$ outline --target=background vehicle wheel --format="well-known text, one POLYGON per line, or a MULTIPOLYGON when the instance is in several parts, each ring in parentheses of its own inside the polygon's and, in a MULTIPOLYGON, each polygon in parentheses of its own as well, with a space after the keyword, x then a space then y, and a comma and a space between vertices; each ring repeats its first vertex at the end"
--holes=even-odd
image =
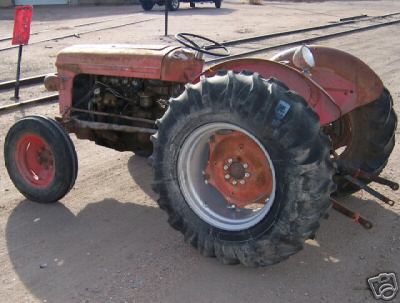
POLYGON ((221 7, 222 1, 223 0, 216 0, 214 1, 215 7, 219 9, 221 7))
MULTIPOLYGON (((344 116, 337 122, 333 125, 334 129, 334 135, 332 137, 335 149, 340 152, 339 160, 342 162, 344 167, 349 167, 356 170, 360 169, 368 173, 378 175, 385 167, 395 144, 395 133, 397 126, 397 117, 394 111, 392 98, 388 90, 384 89, 381 96, 375 101, 364 106, 360 107, 344 116)), ((339 196, 349 195, 359 190, 359 188, 340 177, 336 175, 337 190, 335 194, 339 196)))
POLYGON ((155 175, 154 189, 159 195, 158 205, 168 213, 170 225, 184 234, 185 240, 206 256, 215 256, 224 264, 242 263, 247 266, 263 266, 279 262, 300 250, 306 238, 313 237, 319 225, 319 219, 330 206, 329 196, 334 189, 332 178, 333 168, 329 157, 331 141, 320 129, 318 117, 301 97, 291 92, 281 83, 275 79, 264 80, 257 75, 229 72, 209 78, 202 78, 200 83, 187 86, 183 94, 170 102, 170 108, 158 123, 158 132, 153 137, 154 151, 151 157, 155 175))
POLYGON ((168 9, 171 11, 175 11, 179 9, 180 4, 179 0, 168 0, 168 9))
POLYGON ((77 177, 78 167, 77 157, 73 143, 68 135, 57 122, 48 118, 39 116, 29 116, 23 118, 15 123, 10 129, 6 137, 4 149, 5 163, 7 170, 12 181, 18 190, 29 200, 41 203, 49 203, 56 202, 67 194, 73 186, 77 177))
POLYGON ((145 11, 149 11, 153 8, 154 4, 154 2, 152 1, 141 0, 140 3, 142 7, 145 11))
POLYGON ((190 6, 191 8, 195 8, 195 3, 194 2, 190 2, 190 6))

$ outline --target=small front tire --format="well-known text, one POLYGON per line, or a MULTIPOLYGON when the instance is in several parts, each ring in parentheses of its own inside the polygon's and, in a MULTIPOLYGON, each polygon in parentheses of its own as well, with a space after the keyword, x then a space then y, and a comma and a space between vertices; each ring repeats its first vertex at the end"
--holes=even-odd
POLYGON ((57 122, 51 119, 40 116, 27 116, 16 122, 10 129, 6 137, 4 148, 5 165, 9 175, 16 188, 27 198, 32 201, 42 203, 51 203, 56 202, 62 198, 70 191, 74 184, 77 176, 78 168, 77 155, 73 144, 69 136, 57 122))

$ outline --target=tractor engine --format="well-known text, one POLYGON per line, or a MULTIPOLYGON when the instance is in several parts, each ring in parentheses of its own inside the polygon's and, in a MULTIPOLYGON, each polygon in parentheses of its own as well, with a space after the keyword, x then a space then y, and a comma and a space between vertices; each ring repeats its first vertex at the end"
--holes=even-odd
POLYGON ((176 97, 183 91, 184 87, 182 84, 157 80, 96 75, 80 74, 74 78, 73 95, 71 117, 83 122, 85 121, 109 124, 109 129, 105 130, 88 129, 70 130, 76 133, 79 138, 85 138, 93 140, 100 145, 115 148, 121 151, 130 150, 147 154, 151 147, 150 137, 148 133, 142 133, 138 132, 134 133, 116 130, 115 125, 139 127, 154 127, 155 120, 163 116, 168 106, 168 101, 170 97, 176 97))

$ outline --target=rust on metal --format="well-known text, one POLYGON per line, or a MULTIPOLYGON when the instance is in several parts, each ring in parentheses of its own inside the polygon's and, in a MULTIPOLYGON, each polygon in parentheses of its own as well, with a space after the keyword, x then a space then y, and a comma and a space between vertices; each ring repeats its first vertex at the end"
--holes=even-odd
MULTIPOLYGON (((356 57, 343 51, 332 48, 313 45, 309 47, 313 53, 316 65, 311 71, 311 78, 322 87, 332 98, 340 108, 343 115, 356 108, 376 100, 381 94, 383 90, 383 84, 381 80, 373 70, 365 63, 356 57)), ((278 62, 283 61, 288 61, 290 65, 295 68, 293 61, 293 56, 298 47, 281 52, 270 59, 278 62)))
POLYGON ((359 213, 353 211, 343 205, 336 200, 332 198, 330 198, 330 199, 332 203, 332 208, 344 215, 354 220, 354 221, 362 226, 367 229, 371 229, 373 226, 373 224, 359 213))
POLYGON ((132 121, 137 122, 147 123, 153 125, 155 125, 155 120, 148 119, 136 117, 132 117, 124 115, 115 114, 111 113, 103 112, 98 111, 81 109, 73 107, 71 107, 70 110, 70 112, 76 112, 87 113, 92 115, 101 116, 106 116, 120 119, 132 121))
POLYGON ((60 112, 62 113, 72 105, 72 90, 74 77, 79 74, 103 75, 147 79, 158 79, 164 81, 183 83, 191 82, 202 70, 204 63, 203 59, 196 59, 193 53, 184 52, 179 46, 154 46, 119 44, 114 45, 77 45, 65 48, 58 54, 56 63, 59 80, 60 94, 60 112))
POLYGON ((46 90, 51 91, 58 91, 60 87, 59 80, 58 76, 55 74, 49 74, 44 77, 44 81, 43 82, 46 89, 46 90))
POLYGON ((265 204, 272 191, 272 172, 264 153, 256 143, 252 139, 238 131, 233 131, 225 134, 216 134, 211 138, 209 143, 210 151, 209 159, 204 174, 205 178, 209 184, 215 187, 224 197, 229 203, 241 208, 257 204, 265 204))
POLYGON ((57 69, 61 70, 91 74, 102 75, 106 72, 108 76, 116 76, 145 78, 160 79, 162 63, 165 56, 177 47, 167 46, 142 46, 123 44, 107 44, 103 45, 75 45, 64 49, 58 54, 56 62, 57 69))
POLYGON ((351 183, 364 190, 373 196, 377 198, 383 202, 391 206, 392 206, 396 203, 393 200, 378 192, 364 183, 358 179, 353 177, 354 176, 347 175, 345 175, 342 177, 351 183))
POLYGON ((71 118, 68 122, 69 126, 68 125, 68 129, 80 129, 103 130, 108 130, 124 132, 133 133, 143 133, 152 134, 156 133, 156 129, 150 128, 138 127, 123 125, 108 123, 99 122, 95 122, 80 120, 75 118, 71 118))
POLYGON ((204 64, 204 60, 196 58, 194 52, 186 50, 182 48, 178 48, 170 52, 164 59, 162 63, 161 80, 166 81, 176 82, 183 83, 188 83, 192 81, 198 74, 202 72, 204 64))

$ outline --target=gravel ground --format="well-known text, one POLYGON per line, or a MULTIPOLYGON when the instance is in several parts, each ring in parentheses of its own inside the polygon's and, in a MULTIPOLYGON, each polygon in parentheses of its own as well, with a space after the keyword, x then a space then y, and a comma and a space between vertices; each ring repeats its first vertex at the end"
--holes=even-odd
MULTIPOLYGON (((168 226, 165 214, 156 207, 156 197, 150 188, 152 178, 151 171, 144 159, 127 152, 122 153, 97 146, 91 142, 78 140, 72 135, 78 153, 80 171, 75 187, 61 202, 53 205, 41 205, 29 202, 14 188, 5 171, 4 164, 0 162, 0 295, 2 302, 349 302, 375 302, 365 280, 380 272, 393 271, 400 275, 400 206, 386 207, 365 193, 359 193, 341 201, 358 210, 376 225, 368 232, 333 210, 328 220, 324 220, 315 240, 307 241, 304 250, 282 263, 266 268, 252 269, 241 266, 223 266, 214 259, 203 257, 183 242, 183 237, 168 226)), ((202 34, 220 41, 259 34, 322 24, 361 14, 378 15, 400 11, 400 1, 337 1, 305 3, 267 2, 261 7, 225 1, 219 11, 209 4, 198 5, 197 9, 190 9, 188 4, 182 4, 182 9, 170 14, 170 34, 182 31, 202 34)), ((133 43, 171 43, 171 39, 163 37, 163 14, 161 6, 148 13, 142 12, 139 6, 96 6, 92 7, 35 7, 32 32, 51 30, 32 36, 31 42, 63 35, 139 21, 144 22, 55 41, 35 44, 24 48, 23 76, 31 76, 53 71, 56 53, 65 46, 80 43, 128 42, 133 43), (83 26, 81 24, 100 20, 105 22, 83 26)), ((400 41, 398 37, 400 26, 396 25, 325 41, 324 45, 340 48, 360 57, 380 75, 395 99, 395 108, 399 113, 400 81, 400 41)), ((8 129, 17 119, 30 114, 53 116, 59 112, 56 104, 46 104, 0 114, 0 152, 2 157, 4 138, 8 129)), ((1 52, 0 81, 14 78, 16 49, 1 52)), ((399 181, 400 148, 397 144, 383 175, 399 181)), ((13 10, 3 8, 0 12, 2 28, 0 38, 11 34, 13 10)), ((42 89, 24 89, 20 95, 25 99, 40 95, 42 89)), ((379 186, 375 187, 399 202, 400 195, 379 186)), ((0 105, 9 103, 10 92, 0 94, 0 105)), ((258 57, 269 57, 274 53, 267 53, 258 57)), ((1 48, 7 47, 9 43, 0 43, 1 48)), ((290 38, 298 39, 306 35, 298 35, 290 38)))

